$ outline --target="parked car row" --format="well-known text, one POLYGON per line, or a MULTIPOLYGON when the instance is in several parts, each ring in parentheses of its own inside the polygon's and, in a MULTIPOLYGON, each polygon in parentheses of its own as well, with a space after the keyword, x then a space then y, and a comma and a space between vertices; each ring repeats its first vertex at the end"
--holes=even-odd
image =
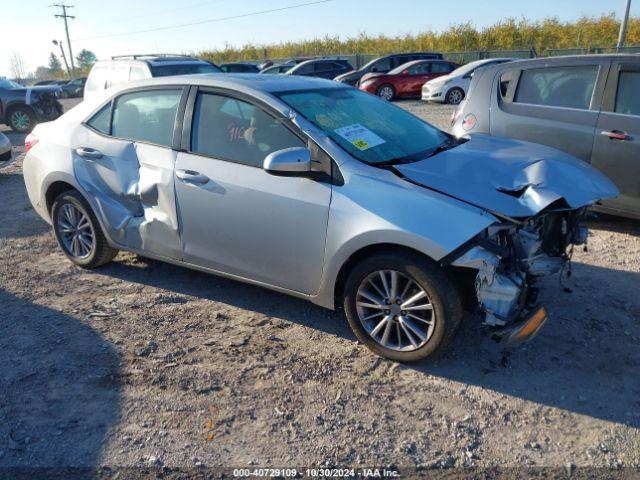
POLYGON ((81 77, 70 80, 45 80, 35 83, 34 86, 59 86, 62 91, 59 98, 78 98, 83 97, 84 91, 84 86, 86 82, 86 77, 81 77))

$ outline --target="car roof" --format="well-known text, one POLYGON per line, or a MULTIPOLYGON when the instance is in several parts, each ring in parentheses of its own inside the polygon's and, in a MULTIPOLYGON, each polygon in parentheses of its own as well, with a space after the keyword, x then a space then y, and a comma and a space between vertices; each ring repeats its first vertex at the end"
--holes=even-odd
POLYGON ((159 77, 141 80, 118 85, 113 91, 122 91, 132 88, 136 88, 169 85, 215 87, 234 90, 247 93, 274 93, 288 91, 336 88, 334 89, 347 88, 344 84, 315 77, 292 76, 259 76, 254 74, 240 73, 212 73, 208 74, 201 74, 159 77))
POLYGON ((442 59, 417 59, 419 60, 415 60, 402 64, 395 68, 403 67, 406 68, 417 64, 426 63, 445 63, 454 64, 455 62, 450 61, 442 59))
POLYGON ((514 61, 488 68, 498 68, 510 65, 516 64, 524 67, 530 65, 535 65, 540 64, 547 65, 560 64, 583 63, 590 61, 612 60, 627 61, 634 63, 640 63, 640 55, 634 54, 591 54, 587 55, 574 55, 547 57, 541 57, 530 59, 510 59, 514 61))

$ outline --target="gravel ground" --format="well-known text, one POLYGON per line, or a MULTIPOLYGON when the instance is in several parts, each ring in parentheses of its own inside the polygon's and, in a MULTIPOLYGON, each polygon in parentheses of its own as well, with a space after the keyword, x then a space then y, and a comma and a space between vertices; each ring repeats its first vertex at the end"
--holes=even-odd
MULTIPOLYGON (((0 365, 0 470, 12 467, 142 467, 160 470, 218 467, 392 466, 404 471, 455 466, 500 467, 552 466, 570 471, 576 467, 640 467, 640 223, 606 218, 593 223, 588 252, 576 252, 573 273, 564 292, 556 278, 546 280, 542 294, 552 317, 534 342, 512 350, 491 341, 476 315, 469 315, 448 353, 436 362, 406 366, 379 359, 357 342, 340 315, 273 292, 123 253, 112 264, 95 271, 82 271, 63 258, 49 227, 31 210, 22 181, 19 155, 24 138, 10 133, 18 160, 0 173, 0 188, 5 199, 0 206, 0 365)), ((445 129, 452 109, 407 101, 400 104, 445 129)))

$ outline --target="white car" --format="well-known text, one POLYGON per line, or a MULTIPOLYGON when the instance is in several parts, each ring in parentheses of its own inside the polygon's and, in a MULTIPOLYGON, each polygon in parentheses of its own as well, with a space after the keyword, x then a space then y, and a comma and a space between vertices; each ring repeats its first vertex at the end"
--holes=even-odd
POLYGON ((457 105, 465 98, 475 70, 479 68, 515 60, 511 58, 493 58, 471 62, 455 70, 446 76, 442 76, 427 82, 423 85, 421 97, 423 101, 440 102, 457 105))
POLYGON ((0 164, 10 160, 12 156, 12 147, 10 141, 4 134, 0 133, 0 164))

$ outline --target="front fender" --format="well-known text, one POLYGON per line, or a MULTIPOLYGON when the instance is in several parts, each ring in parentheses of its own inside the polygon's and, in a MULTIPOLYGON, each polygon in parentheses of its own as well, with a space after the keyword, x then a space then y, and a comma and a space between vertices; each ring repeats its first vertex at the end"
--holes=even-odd
POLYGON ((353 254, 364 248, 379 244, 393 244, 413 249, 426 255, 437 262, 498 220, 485 211, 403 180, 389 171, 378 170, 375 177, 346 173, 344 187, 334 187, 329 216, 325 254, 325 266, 319 292, 313 301, 328 308, 334 308, 334 291, 340 270, 353 254))

